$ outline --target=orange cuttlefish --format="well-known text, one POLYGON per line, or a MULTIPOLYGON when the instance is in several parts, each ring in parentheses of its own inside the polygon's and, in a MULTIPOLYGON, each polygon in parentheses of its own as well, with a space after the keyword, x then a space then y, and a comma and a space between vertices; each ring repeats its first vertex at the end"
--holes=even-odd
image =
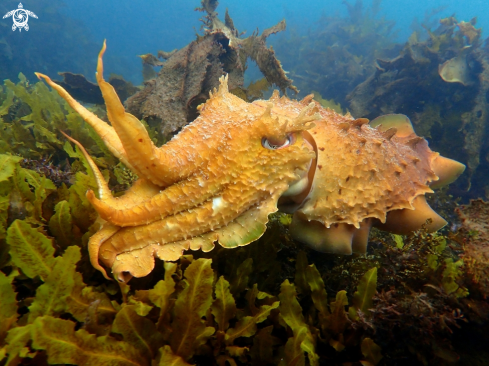
POLYGON ((134 116, 126 112, 112 86, 103 79, 103 58, 105 43, 98 57, 96 78, 105 101, 110 125, 100 119, 77 102, 62 88, 45 75, 35 73, 54 89, 92 126, 111 152, 137 175, 138 179, 123 196, 115 198, 98 168, 83 147, 76 141, 66 136, 83 151, 96 178, 99 196, 89 189, 86 196, 100 216, 102 224, 98 232, 89 239, 90 262, 108 278, 104 266, 110 268, 115 278, 125 282, 133 276, 142 277, 151 272, 154 266, 154 256, 170 261, 177 260, 186 249, 212 251, 216 242, 227 249, 246 245, 256 240, 264 233, 269 214, 277 211, 277 207, 295 214, 290 228, 295 238, 321 251, 341 253, 366 252, 370 227, 374 225, 391 232, 404 233, 418 229, 428 222, 428 230, 435 231, 447 223, 426 204, 424 194, 455 180, 466 168, 456 161, 442 157, 430 150, 426 141, 415 134, 408 118, 401 115, 382 116, 369 123, 367 119, 354 119, 349 115, 343 116, 322 107, 309 96, 300 102, 279 96, 276 90, 268 101, 245 102, 228 91, 227 76, 220 77, 220 85, 199 108, 200 116, 161 148, 154 145, 142 123, 134 116))

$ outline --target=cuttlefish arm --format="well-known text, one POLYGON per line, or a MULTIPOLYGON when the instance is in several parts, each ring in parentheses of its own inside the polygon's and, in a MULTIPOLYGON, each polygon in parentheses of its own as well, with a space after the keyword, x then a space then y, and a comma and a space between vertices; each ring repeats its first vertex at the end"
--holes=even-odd
POLYGON ((209 184, 205 187, 201 186, 202 179, 198 176, 191 179, 182 181, 160 191, 145 201, 131 202, 123 201, 118 198, 109 201, 96 198, 94 192, 90 190, 87 193, 87 198, 95 209, 103 219, 119 226, 135 226, 147 224, 178 212, 184 211, 196 206, 217 195, 224 189, 220 184, 209 184))
POLYGON ((42 79, 50 86, 57 91, 60 96, 92 127, 100 137, 111 153, 121 161, 125 165, 132 170, 135 171, 131 164, 128 161, 127 156, 120 139, 112 126, 111 126, 84 107, 79 103, 63 88, 59 85, 55 83, 46 75, 36 72, 36 76, 41 80, 42 79))
POLYGON ((132 166, 136 169, 138 175, 143 177, 160 186, 168 186, 175 182, 178 178, 169 173, 168 167, 170 159, 161 159, 158 149, 153 143, 145 127, 136 117, 131 114, 126 112, 113 86, 104 80, 103 75, 103 58, 106 48, 106 43, 104 39, 103 46, 98 56, 96 78, 106 105, 108 119, 115 130, 124 148, 132 166))
POLYGON ((122 227, 144 225, 199 205, 209 199, 218 195, 220 191, 225 190, 223 184, 217 184, 207 183, 205 179, 199 176, 193 177, 173 185, 163 190, 147 181, 139 179, 122 197, 113 197, 106 181, 97 166, 84 147, 77 141, 61 131, 64 136, 78 147, 83 154, 89 165, 97 183, 99 199, 92 190, 88 190, 86 194, 87 198, 103 220, 107 221, 114 225, 122 227))
POLYGON ((126 113, 120 100, 112 85, 103 79, 103 63, 102 58, 106 48, 105 40, 98 57, 96 78, 106 104, 107 112, 111 127, 72 98, 66 90, 52 81, 49 77, 40 73, 36 73, 37 77, 46 81, 75 111, 79 113, 84 120, 93 127, 111 152, 140 177, 150 181, 155 184, 162 187, 168 186, 182 178, 182 167, 180 161, 174 157, 174 150, 165 148, 159 149, 152 142, 143 124, 132 114, 126 113))
MULTIPOLYGON (((99 169, 84 147, 80 143, 61 131, 64 136, 78 147, 85 157, 94 176, 97 184, 99 197, 105 201, 107 205, 116 206, 131 207, 139 205, 149 200, 153 197, 160 191, 159 187, 143 179, 139 179, 122 197, 118 198, 113 197, 108 185, 99 169)), ((98 259, 99 249, 102 244, 122 228, 109 222, 104 222, 100 230, 90 238, 88 245, 88 249, 92 265, 103 274, 105 278, 110 279, 107 275, 105 269, 99 264, 98 259)), ((89 190, 86 196, 93 195, 93 191, 89 190)))
POLYGON ((234 198, 245 186, 234 186, 229 187, 228 193, 221 198, 208 201, 192 210, 165 218, 147 225, 124 228, 100 244, 98 260, 108 267, 112 268, 113 276, 121 281, 127 281, 131 276, 141 277, 146 275, 153 269, 154 263, 153 256, 158 256, 161 260, 172 261, 178 259, 185 249, 209 251, 213 249, 216 240, 224 247, 229 248, 245 245, 259 238, 265 230, 268 215, 277 210, 276 205, 278 193, 271 197, 268 192, 262 192, 249 189, 246 195, 246 200, 242 201, 234 198), (144 266, 136 265, 142 260, 146 261, 144 266))

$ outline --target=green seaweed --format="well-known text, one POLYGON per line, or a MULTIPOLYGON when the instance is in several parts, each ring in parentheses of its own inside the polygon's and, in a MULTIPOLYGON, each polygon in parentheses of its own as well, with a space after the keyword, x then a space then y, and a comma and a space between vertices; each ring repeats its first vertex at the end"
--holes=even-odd
POLYGON ((355 86, 367 79, 375 70, 376 59, 385 57, 394 56, 396 32, 394 29, 395 23, 379 16, 380 1, 375 2, 370 8, 364 7, 364 1, 356 0, 353 4, 343 1, 348 11, 348 16, 342 16, 338 14, 324 13, 314 27, 304 28, 300 23, 287 34, 279 36, 274 48, 285 69, 290 71, 291 77, 304 96, 314 91, 328 101, 329 107, 335 106, 335 110, 347 105, 347 96, 355 86))
MULTIPOLYGON (((308 263, 308 251, 298 251, 277 214, 271 218, 269 231, 256 244, 233 250, 218 249, 208 254, 185 255, 176 263, 164 263, 153 278, 141 279, 119 289, 96 275, 87 261, 82 237, 89 236, 91 232, 84 219, 74 214, 82 205, 78 191, 90 184, 90 176, 78 171, 73 186, 52 187, 55 198, 48 216, 44 209, 50 195, 34 193, 43 186, 52 186, 36 175, 29 192, 23 196, 23 206, 40 202, 41 212, 27 210, 23 218, 3 222, 7 227, 4 242, 9 248, 9 259, 3 261, 0 276, 0 304, 4 310, 0 317, 0 355, 8 365, 29 359, 38 364, 84 364, 139 365, 162 364, 188 365, 205 360, 235 364, 317 364, 326 358, 344 363, 352 353, 363 364, 377 365, 390 350, 383 339, 371 330, 378 326, 385 327, 384 318, 391 324, 396 322, 388 312, 392 307, 385 293, 391 281, 389 262, 397 269, 399 278, 416 291, 416 282, 422 279, 436 291, 421 300, 433 302, 434 318, 443 298, 456 301, 462 294, 464 266, 461 261, 448 253, 450 238, 440 235, 417 234, 409 237, 396 237, 397 245, 391 236, 385 236, 386 247, 372 257, 336 258, 332 267, 326 268, 316 254, 313 265, 308 263), (409 275, 402 275, 403 266, 394 264, 409 253, 420 253, 409 266, 409 275), (338 290, 328 294, 347 275, 354 279, 346 290, 338 290), (29 301, 15 299, 19 291, 28 291, 29 301), (341 269, 342 276, 337 277, 335 268, 341 269), (295 285, 285 277, 294 278, 295 285), (413 266, 419 263, 419 273, 413 266)), ((24 171, 22 177, 31 177, 31 170, 20 167, 21 159, 3 156, 2 184, 14 185, 19 171, 24 171)), ((395 297, 400 310, 399 319, 412 319, 404 303, 418 303, 410 292, 395 297)), ((445 357, 447 346, 441 340, 426 350, 417 350, 419 358, 430 353, 436 357, 445 357)), ((447 328, 454 321, 443 313, 447 328)), ((69 151, 78 162, 81 158, 74 149, 69 151)), ((12 203, 9 195, 5 195, 8 207, 12 203)))
POLYGON ((377 283, 377 267, 373 267, 373 268, 366 272, 364 276, 361 279, 358 285, 357 290, 354 294, 352 300, 352 305, 349 309, 349 317, 354 320, 358 320, 359 316, 358 312, 362 312, 360 313, 367 318, 371 318, 371 314, 369 313, 369 309, 373 308, 373 296, 375 295, 377 283))

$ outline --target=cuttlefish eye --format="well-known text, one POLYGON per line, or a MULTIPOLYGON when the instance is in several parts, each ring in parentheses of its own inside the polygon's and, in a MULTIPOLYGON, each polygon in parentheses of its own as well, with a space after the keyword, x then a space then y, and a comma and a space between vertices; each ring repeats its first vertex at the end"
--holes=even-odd
POLYGON ((265 136, 262 140, 262 146, 267 149, 274 150, 284 148, 294 143, 294 139, 293 135, 287 135, 285 139, 285 140, 281 141, 277 139, 270 139, 266 137, 265 136))

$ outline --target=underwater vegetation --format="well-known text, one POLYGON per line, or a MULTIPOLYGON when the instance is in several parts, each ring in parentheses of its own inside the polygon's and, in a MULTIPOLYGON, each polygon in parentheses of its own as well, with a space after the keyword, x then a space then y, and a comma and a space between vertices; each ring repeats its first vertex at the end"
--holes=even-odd
MULTIPOLYGON (((274 48, 278 56, 299 90, 307 95, 312 89, 325 99, 332 99, 343 107, 347 105, 346 97, 353 89, 357 85, 366 79, 375 69, 375 59, 383 57, 393 57, 398 51, 399 46, 393 42, 396 36, 394 29, 395 22, 378 17, 381 1, 374 1, 371 8, 364 8, 362 0, 356 0, 354 4, 343 1, 348 10, 348 17, 332 16, 322 16, 312 29, 291 29, 290 34, 279 37, 274 43, 274 48)), ((364 117, 359 115, 355 117, 364 117)))
MULTIPOLYGON (((221 248, 208 253, 197 252, 183 256, 175 263, 158 261, 154 273, 142 279, 134 279, 130 285, 107 281, 95 272, 88 259, 86 245, 95 217, 88 205, 83 209, 84 192, 94 184, 87 167, 75 175, 74 183, 56 188, 56 183, 21 165, 21 158, 3 154, 1 158, 0 185, 1 192, 0 261, 0 361, 6 365, 32 364, 161 365, 185 365, 198 364, 221 365, 294 365, 343 364, 386 365, 404 361, 410 364, 445 364, 467 357, 463 364, 480 365, 467 355, 467 337, 478 336, 481 343, 487 342, 487 303, 467 275, 460 238, 456 235, 428 234, 422 231, 406 237, 375 232, 371 240, 373 245, 367 256, 341 257, 313 252, 293 241, 288 233, 289 217, 283 214, 273 215, 264 236, 252 245, 231 251, 221 248), (24 207, 23 215, 15 215, 19 206, 24 207)), ((83 166, 83 154, 79 153, 73 160, 83 166)), ((484 357, 482 349, 476 349, 480 358, 484 357)))
MULTIPOLYGON (((431 213, 405 235, 397 235, 363 227, 355 228, 351 217, 316 198, 334 225, 330 243, 362 253, 345 256, 315 252, 297 241, 297 234, 312 229, 292 215, 274 213, 278 197, 288 184, 279 183, 262 191, 272 193, 246 212, 261 213, 258 226, 248 217, 231 228, 242 244, 254 243, 231 250, 218 245, 213 251, 173 252, 174 262, 155 260, 153 271, 128 283, 111 281, 94 265, 92 244, 115 228, 98 217, 121 203, 159 195, 161 187, 172 183, 187 172, 171 168, 175 160, 152 159, 160 167, 144 170, 162 142, 160 130, 126 114, 111 84, 103 80, 102 51, 99 58, 97 78, 107 105, 84 109, 46 76, 38 74, 56 90, 50 91, 42 81, 31 85, 22 74, 18 83, 6 80, 0 91, 0 328, 0 365, 9 365, 317 365, 487 365, 489 332, 487 229, 488 204, 480 200, 457 208, 459 220, 452 215, 457 201, 443 189, 427 200, 449 220, 449 227, 433 233, 444 221, 431 213), (82 113, 88 124, 71 107, 82 113)), ((267 101, 258 101, 246 91, 238 94, 243 100, 228 92, 229 79, 221 77, 219 89, 213 90, 207 102, 195 107, 206 119, 219 113, 232 123, 221 100, 243 106, 250 115, 249 129, 232 136, 247 148, 243 151, 220 135, 214 140, 201 131, 174 154, 192 153, 191 147, 200 143, 204 154, 230 146, 234 149, 212 156, 216 177, 223 164, 231 174, 249 174, 250 195, 279 175, 289 182, 305 180, 302 171, 287 172, 284 160, 302 167, 315 150, 314 179, 335 173, 344 186, 329 193, 333 197, 344 196, 345 201, 369 196, 373 192, 354 194, 365 178, 342 174, 361 160, 359 148, 348 154, 349 145, 338 144, 336 151, 323 150, 322 143, 346 138, 371 150, 381 146, 400 162, 385 169, 386 182, 411 181, 398 193, 422 197, 439 183, 450 183, 462 170, 440 170, 436 165, 462 167, 430 151, 425 140, 413 134, 413 127, 406 116, 388 114, 373 121, 339 115, 307 97, 299 102, 275 94, 267 101), (260 176, 258 158, 265 159, 264 175, 260 176), (234 150, 236 166, 224 161, 234 150), (340 164, 331 172, 327 158, 340 164), (241 163, 251 156, 252 167, 241 163), (404 158, 411 161, 399 172, 404 158), (253 156, 258 146, 268 148, 253 156), (346 165, 335 153, 349 159, 346 165), (286 138, 288 132, 296 134, 295 139, 286 138), (307 148, 306 133, 312 135, 307 148)), ((456 54, 446 60, 437 71, 439 77, 452 81, 461 58, 456 54)), ((131 232, 138 209, 117 219, 130 221, 124 232, 131 232)), ((138 270, 146 257, 136 255, 131 265, 138 270)), ((202 2, 210 17, 218 2, 202 2)), ((356 203, 351 211, 359 224, 362 211, 356 203)), ((380 167, 379 153, 368 155, 370 163, 380 167)), ((303 207, 302 215, 318 214, 310 204, 303 207)), ((194 180, 200 188, 216 180, 194 180)), ((194 130, 195 123, 183 128, 183 133, 194 130)), ((369 170, 370 180, 380 179, 376 174, 369 170)), ((225 200, 211 200, 218 208, 225 200)), ((190 195, 189 184, 180 191, 190 195)))

